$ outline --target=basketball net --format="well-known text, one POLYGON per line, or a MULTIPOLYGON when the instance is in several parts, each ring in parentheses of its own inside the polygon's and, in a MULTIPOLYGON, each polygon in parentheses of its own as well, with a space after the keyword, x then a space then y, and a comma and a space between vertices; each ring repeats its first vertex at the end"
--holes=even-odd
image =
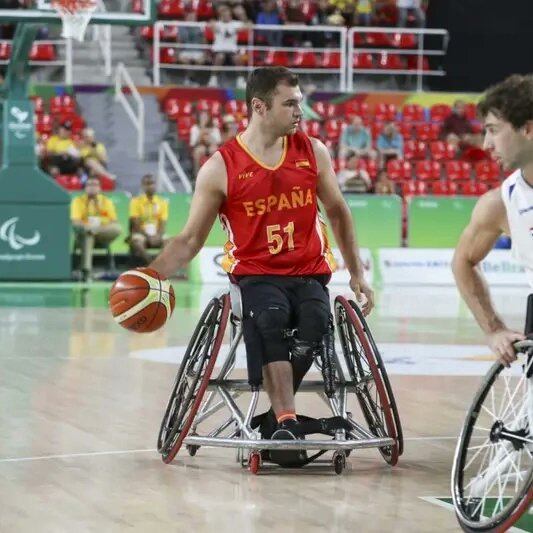
POLYGON ((62 31, 61 36, 65 38, 73 38, 81 42, 84 40, 85 33, 93 12, 97 9, 97 0, 53 0, 52 5, 60 15, 62 22, 62 31))

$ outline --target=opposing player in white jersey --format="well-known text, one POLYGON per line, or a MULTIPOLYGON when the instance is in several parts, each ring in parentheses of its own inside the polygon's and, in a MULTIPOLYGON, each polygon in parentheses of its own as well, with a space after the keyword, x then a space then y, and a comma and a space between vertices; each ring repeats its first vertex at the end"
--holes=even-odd
MULTIPOLYGON (((511 236, 513 256, 526 268, 529 284, 533 289, 533 76, 514 75, 490 88, 478 106, 479 115, 484 119, 485 133, 484 148, 492 152, 494 157, 508 170, 513 170, 498 189, 491 190, 481 197, 474 208, 470 222, 461 236, 454 255, 453 270, 457 285, 464 299, 487 336, 488 345, 506 366, 516 359, 513 342, 526 338, 521 333, 509 329, 493 307, 487 285, 478 266, 493 247, 500 235, 505 234, 511 236)), ((533 316, 533 294, 528 297, 528 317, 533 316)))

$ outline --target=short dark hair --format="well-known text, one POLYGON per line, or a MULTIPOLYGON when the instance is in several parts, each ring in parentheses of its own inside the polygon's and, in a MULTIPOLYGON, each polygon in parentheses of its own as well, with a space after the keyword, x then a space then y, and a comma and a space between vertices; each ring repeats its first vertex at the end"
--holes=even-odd
POLYGON ((275 67, 266 67, 258 68, 252 71, 247 80, 246 93, 246 100, 249 117, 252 113, 251 102, 254 97, 258 98, 264 101, 269 109, 272 103, 272 98, 279 83, 285 83, 293 88, 299 84, 298 76, 285 67, 277 66, 275 67))
POLYGON ((143 183, 148 180, 155 181, 153 174, 149 173, 144 175, 143 175, 141 179, 141 183, 143 183))
POLYGON ((483 98, 478 104, 478 114, 485 119, 490 111, 496 116, 510 123, 514 129, 518 129, 525 125, 526 121, 533 120, 533 75, 520 75, 516 74, 509 77, 503 81, 489 88, 483 98))

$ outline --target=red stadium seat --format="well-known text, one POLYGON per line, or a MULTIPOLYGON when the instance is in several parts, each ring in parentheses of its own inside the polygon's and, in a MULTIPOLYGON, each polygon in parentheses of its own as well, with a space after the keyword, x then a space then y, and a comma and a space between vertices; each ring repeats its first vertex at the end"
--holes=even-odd
POLYGON ((103 191, 111 191, 115 190, 116 186, 115 181, 108 176, 109 175, 101 174, 103 175, 99 175, 100 184, 103 191))
POLYGON ((456 193, 451 191, 450 185, 452 185, 454 190, 456 191, 458 186, 454 183, 443 182, 439 180, 431 183, 430 186, 431 195, 442 196, 448 195, 456 193))
POLYGON ((158 12, 158 18, 165 19, 180 19, 184 18, 185 12, 182 0, 161 0, 159 3, 157 8, 158 12))
POLYGON ((368 53, 354 53, 353 60, 353 69, 371 69, 375 68, 374 65, 373 58, 372 54, 368 53))
POLYGON ((58 58, 56 52, 54 45, 50 44, 37 44, 33 43, 29 56, 30 61, 36 61, 43 62, 54 61, 58 58))
POLYGON ((347 117, 351 117, 356 115, 365 118, 369 117, 370 113, 370 109, 368 103, 357 100, 349 100, 344 103, 344 113, 347 117))
POLYGON ((460 161, 445 161, 445 171, 449 181, 459 181, 470 180, 471 170, 471 166, 468 162, 460 161))
POLYGON ((488 181, 493 180, 499 177, 501 173, 500 167, 496 161, 490 160, 486 160, 484 161, 480 161, 475 164, 475 175, 477 180, 482 181, 488 181))
POLYGON ((45 113, 37 115, 36 122, 35 126, 38 133, 42 135, 51 133, 53 128, 53 123, 51 115, 45 113))
MULTIPOLYGON (((407 69, 410 70, 418 70, 418 57, 413 55, 411 55, 407 57, 407 69)), ((427 71, 431 70, 430 67, 428 57, 423 57, 422 60, 422 71, 427 71)))
POLYGON ((177 56, 178 56, 176 48, 166 47, 160 47, 160 54, 159 59, 160 63, 167 64, 173 64, 177 62, 177 56))
POLYGON ((367 32, 365 37, 366 41, 366 45, 374 48, 389 47, 391 46, 391 35, 386 33, 380 32, 367 32))
POLYGON ((321 126, 319 121, 313 120, 306 120, 301 122, 301 129, 308 135, 312 137, 320 137, 321 133, 321 126))
POLYGON ((70 114, 75 113, 76 103, 74 99, 69 95, 59 95, 52 98, 49 103, 50 109, 50 113, 54 115, 61 114, 70 114))
POLYGON ((74 191, 75 190, 82 190, 82 184, 80 178, 76 175, 57 175, 56 182, 61 186, 68 190, 74 191))
POLYGON ((418 140, 423 141, 433 141, 438 140, 440 131, 440 126, 437 124, 431 124, 424 123, 415 125, 415 135, 418 140))
POLYGON ((396 33, 392 35, 391 45, 397 48, 406 49, 415 48, 417 43, 415 35, 411 33, 396 33))
POLYGON ((7 60, 10 58, 11 52, 11 44, 9 43, 4 42, 0 43, 0 60, 7 60))
POLYGON ((317 101, 312 104, 312 109, 324 119, 335 118, 337 115, 337 106, 333 103, 321 101, 317 101))
POLYGON ((188 116, 192 114, 192 105, 190 101, 180 100, 176 98, 168 98, 164 104, 164 111, 169 119, 174 120, 180 117, 184 116, 188 116))
POLYGON ((385 70, 401 70, 405 68, 404 62, 402 57, 397 54, 393 54, 386 52, 382 52, 378 55, 377 60, 378 68, 385 70))
POLYGON ((464 109, 466 118, 467 118, 472 121, 474 121, 478 119, 477 110, 477 105, 474 103, 466 103, 464 109))
POLYGON ((321 64, 321 68, 330 69, 339 69, 341 65, 341 53, 337 51, 330 51, 326 50, 324 53, 321 64))
POLYGON ((213 117, 217 117, 221 115, 222 106, 220 102, 216 100, 199 99, 196 104, 196 111, 205 111, 209 113, 213 117))
POLYGON ((425 117, 424 108, 417 104, 405 104, 402 109, 402 117, 403 121, 412 122, 421 122, 425 121, 425 117))
POLYGON ((411 164, 407 161, 395 159, 387 161, 387 172, 391 180, 396 181, 409 181, 412 177, 412 168, 411 164))
POLYGON ((44 102, 42 97, 36 96, 32 96, 31 99, 33 103, 34 107, 34 112, 38 114, 40 114, 44 112, 44 102))
POLYGON ((283 66, 287 67, 290 65, 289 54, 285 51, 269 50, 265 58, 265 65, 270 66, 283 66))
POLYGON ((405 140, 410 140, 413 136, 413 124, 408 122, 400 122, 397 124, 398 130, 405 140))
POLYGON ((395 121, 397 113, 397 109, 394 104, 386 103, 379 103, 375 106, 374 113, 374 119, 378 121, 395 121))
POLYGON ((336 140, 340 137, 342 126, 342 121, 335 119, 329 119, 324 123, 325 133, 327 138, 332 140, 336 140))
POLYGON ((353 43, 355 47, 361 47, 367 45, 366 34, 367 33, 361 32, 355 32, 354 35, 353 39, 353 43))
POLYGON ((196 11, 197 17, 199 21, 208 20, 215 18, 216 14, 212 2, 207 0, 192 0, 192 10, 196 11))
POLYGON ((415 174, 418 179, 424 181, 439 180, 441 173, 441 166, 439 162, 426 160, 424 161, 417 161, 415 168, 415 174))
POLYGON ((423 195, 427 193, 427 187, 426 183, 422 182, 417 182, 413 180, 409 180, 411 181, 406 181, 401 184, 401 192, 403 197, 407 197, 414 196, 423 195))
POLYGON ((430 120, 436 122, 442 122, 450 115, 452 111, 450 106, 446 104, 435 104, 430 109, 430 120))
POLYGON ((427 144, 422 141, 409 140, 404 143, 404 159, 409 160, 413 159, 416 160, 421 160, 426 159, 427 144))
POLYGON ((295 68, 317 68, 317 54, 311 50, 307 50, 303 51, 297 51, 293 56, 291 65, 295 68))
POLYGON ((434 141, 430 143, 430 150, 431 158, 437 161, 446 160, 450 160, 454 159, 456 154, 453 146, 449 144, 442 141, 434 141))

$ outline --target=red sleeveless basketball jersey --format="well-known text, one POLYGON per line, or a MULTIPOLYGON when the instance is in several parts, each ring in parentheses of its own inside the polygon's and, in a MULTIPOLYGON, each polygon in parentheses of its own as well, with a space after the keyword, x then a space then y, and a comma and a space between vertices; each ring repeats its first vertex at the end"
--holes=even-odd
POLYGON ((228 237, 224 250, 222 266, 226 272, 236 275, 275 275, 298 276, 321 274, 329 274, 334 271, 335 265, 328 241, 325 222, 319 213, 316 190, 318 178, 317 167, 311 142, 305 133, 298 132, 283 138, 283 155, 276 167, 269 167, 253 156, 238 136, 223 145, 219 150, 225 162, 227 173, 227 197, 219 212, 220 221, 228 237))

